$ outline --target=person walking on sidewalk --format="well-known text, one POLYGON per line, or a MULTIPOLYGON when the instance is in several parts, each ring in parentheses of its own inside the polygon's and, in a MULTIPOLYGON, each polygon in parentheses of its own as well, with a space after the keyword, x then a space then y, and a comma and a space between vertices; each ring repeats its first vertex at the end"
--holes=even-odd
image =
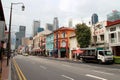
POLYGON ((1 41, 0 46, 0 74, 2 71, 2 63, 4 51, 3 45, 4 43, 4 41, 1 41))

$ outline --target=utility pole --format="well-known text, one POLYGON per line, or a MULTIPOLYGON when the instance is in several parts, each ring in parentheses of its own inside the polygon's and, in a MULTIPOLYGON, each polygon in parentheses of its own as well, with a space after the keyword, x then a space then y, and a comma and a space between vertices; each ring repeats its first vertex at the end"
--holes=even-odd
POLYGON ((8 45, 7 43, 8 48, 7 59, 7 67, 9 64, 9 60, 11 53, 11 27, 12 15, 12 9, 13 5, 22 4, 23 4, 22 7, 22 11, 24 11, 25 7, 23 3, 11 3, 10 12, 9 27, 9 31, 8 38, 8 45))

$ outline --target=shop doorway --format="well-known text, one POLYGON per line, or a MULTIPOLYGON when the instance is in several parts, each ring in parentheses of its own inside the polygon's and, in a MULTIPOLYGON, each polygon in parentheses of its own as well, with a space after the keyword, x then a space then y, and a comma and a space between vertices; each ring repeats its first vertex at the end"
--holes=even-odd
POLYGON ((65 48, 61 48, 60 50, 61 56, 61 58, 65 58, 66 56, 66 49, 65 48))

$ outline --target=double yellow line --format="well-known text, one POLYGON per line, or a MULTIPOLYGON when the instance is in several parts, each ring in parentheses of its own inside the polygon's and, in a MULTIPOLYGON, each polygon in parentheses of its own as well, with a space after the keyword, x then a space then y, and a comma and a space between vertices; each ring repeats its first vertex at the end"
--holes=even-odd
POLYGON ((15 60, 13 58, 13 63, 17 72, 17 74, 19 78, 19 80, 27 80, 19 67, 15 60))

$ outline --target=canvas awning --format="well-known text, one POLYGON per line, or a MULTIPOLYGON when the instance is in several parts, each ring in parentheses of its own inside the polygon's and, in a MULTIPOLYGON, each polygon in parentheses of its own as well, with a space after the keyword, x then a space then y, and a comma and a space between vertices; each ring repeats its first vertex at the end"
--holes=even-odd
POLYGON ((74 49, 73 54, 82 54, 84 52, 82 50, 78 49, 76 50, 75 51, 74 49))

